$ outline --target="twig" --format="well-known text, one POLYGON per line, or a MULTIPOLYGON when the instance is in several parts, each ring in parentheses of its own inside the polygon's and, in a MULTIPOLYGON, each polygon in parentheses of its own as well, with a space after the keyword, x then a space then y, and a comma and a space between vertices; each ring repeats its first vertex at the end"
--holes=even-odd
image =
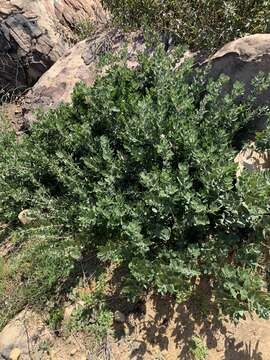
POLYGON ((26 323, 26 319, 25 319, 27 311, 27 308, 25 311, 23 322, 23 324, 27 338, 27 343, 28 351, 29 359, 32 360, 33 360, 31 353, 30 342, 31 341, 28 330, 26 323))

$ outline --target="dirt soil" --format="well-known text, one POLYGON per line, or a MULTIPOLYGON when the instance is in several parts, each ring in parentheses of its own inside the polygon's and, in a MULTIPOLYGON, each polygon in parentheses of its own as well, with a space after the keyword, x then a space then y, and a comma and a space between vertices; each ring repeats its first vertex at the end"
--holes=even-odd
POLYGON ((128 359, 147 360, 174 360, 178 359, 183 360, 191 359, 189 351, 191 338, 194 333, 201 336, 208 348, 208 355, 206 360, 270 360, 270 321, 262 320, 255 317, 253 321, 249 316, 245 321, 241 321, 236 327, 232 322, 218 321, 214 318, 210 319, 202 318, 196 315, 196 308, 192 311, 184 305, 178 305, 172 302, 168 299, 158 299, 155 297, 150 297, 145 305, 145 314, 140 318, 134 319, 130 318, 131 330, 131 335, 122 339, 118 342, 112 344, 113 354, 115 359, 130 360, 128 359))
MULTIPOLYGON (((23 312, 10 322, 6 330, 6 337, 16 337, 15 331, 19 331, 20 339, 25 336, 27 353, 21 354, 20 360, 64 360, 68 359, 81 360, 185 360, 191 360, 190 353, 190 340, 194 333, 201 337, 208 348, 208 355, 205 360, 270 360, 270 320, 262 320, 255 317, 253 320, 249 317, 236 326, 230 322, 202 318, 197 315, 196 310, 192 311, 185 305, 179 305, 166 298, 161 299, 150 295, 146 302, 140 305, 139 311, 126 314, 126 321, 122 323, 115 323, 114 332, 101 347, 96 348, 94 339, 82 333, 75 333, 66 337, 61 333, 54 333, 50 330, 41 316, 29 310, 23 312)), ((24 343, 22 339, 18 346, 24 343)))
MULTIPOLYGON (((15 360, 148 360, 270 360, 270 320, 258 319, 255 315, 253 319, 249 316, 236 325, 225 319, 219 319, 209 307, 209 295, 206 288, 202 287, 202 293, 197 295, 194 300, 184 304, 178 304, 170 297, 159 297, 150 294, 147 298, 134 305, 128 304, 125 299, 121 298, 117 289, 112 287, 109 297, 112 311, 120 311, 123 316, 123 320, 114 322, 114 328, 102 346, 98 346, 95 338, 85 333, 77 333, 67 334, 64 330, 64 326, 56 332, 52 331, 48 326, 46 310, 38 314, 31 309, 26 309, 12 320, 8 324, 0 334, 0 360, 9 359, 1 356, 4 348, 9 352, 12 348, 18 348, 22 351, 20 358, 15 360), (208 356, 204 359, 191 359, 190 354, 190 343, 193 335, 199 335, 208 349, 208 356)), ((0 245, 0 255, 3 259, 13 252, 12 243, 8 239, 0 245)), ((65 307, 65 315, 69 312, 73 305, 67 303, 65 307)), ((90 290, 83 287, 81 291, 90 290)), ((118 276, 115 287, 119 282, 118 276)), ((94 262, 90 266, 96 266, 94 262)))

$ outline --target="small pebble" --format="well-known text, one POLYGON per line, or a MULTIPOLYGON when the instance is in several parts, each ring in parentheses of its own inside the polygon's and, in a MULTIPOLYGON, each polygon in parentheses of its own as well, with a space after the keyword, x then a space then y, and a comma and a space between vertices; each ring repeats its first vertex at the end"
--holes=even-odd
POLYGON ((124 314, 117 310, 116 312, 115 310, 114 317, 115 321, 117 322, 124 323, 126 319, 124 314))
POLYGON ((20 358, 21 354, 21 350, 18 348, 14 348, 11 352, 9 356, 9 360, 18 360, 20 358))
POLYGON ((28 209, 24 209, 26 210, 22 210, 18 215, 18 218, 20 222, 24 225, 26 225, 30 223, 31 223, 31 219, 28 217, 29 211, 28 209))
POLYGON ((78 349, 76 348, 75 348, 70 351, 70 355, 73 356, 77 353, 78 349))

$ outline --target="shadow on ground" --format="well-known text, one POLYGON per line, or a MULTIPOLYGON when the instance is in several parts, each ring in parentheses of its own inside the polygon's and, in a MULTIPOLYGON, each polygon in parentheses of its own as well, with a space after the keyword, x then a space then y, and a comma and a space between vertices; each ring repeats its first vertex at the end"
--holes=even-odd
POLYGON ((239 330, 235 338, 236 325, 219 320, 214 308, 209 307, 210 312, 210 316, 206 316, 206 311, 205 306, 211 295, 204 288, 202 293, 196 295, 197 301, 194 300, 184 304, 179 305, 171 297, 159 297, 153 295, 133 306, 129 305, 123 301, 117 305, 125 313, 127 321, 123 324, 115 323, 115 332, 118 336, 120 353, 125 354, 122 359, 148 360, 152 359, 173 360, 191 360, 190 351, 191 339, 194 334, 199 335, 208 347, 208 355, 207 360, 266 360, 259 350, 260 344, 259 338, 256 342, 256 335, 255 334, 251 342, 244 332, 239 338, 239 330), (128 328, 130 342, 127 346, 125 328, 128 328))
MULTIPOLYGON (((107 295, 107 304, 112 311, 121 311, 125 316, 126 322, 114 322, 114 336, 111 340, 111 344, 113 359, 120 360, 190 360, 191 337, 195 334, 201 337, 208 349, 208 355, 207 360, 267 360, 264 346, 264 356, 261 351, 260 336, 260 328, 262 320, 255 321, 255 325, 250 321, 240 323, 240 329, 230 322, 221 321, 215 308, 211 303, 212 294, 204 282, 198 287, 197 292, 190 301, 180 305, 171 297, 167 296, 163 297, 152 294, 142 298, 135 303, 128 302, 127 298, 121 294, 121 285, 127 274, 125 270, 120 269, 112 272, 111 285, 111 290, 107 295)), ((93 276, 98 278, 99 274, 104 270, 95 256, 90 255, 77 265, 80 276, 82 271, 87 278, 93 276)), ((69 288, 73 288, 74 284, 65 284, 69 288)), ((269 323, 265 322, 264 328, 269 327, 269 323)), ((269 354, 270 352, 270 334, 269 336, 269 354)), ((79 277, 73 276, 77 281, 79 277)))

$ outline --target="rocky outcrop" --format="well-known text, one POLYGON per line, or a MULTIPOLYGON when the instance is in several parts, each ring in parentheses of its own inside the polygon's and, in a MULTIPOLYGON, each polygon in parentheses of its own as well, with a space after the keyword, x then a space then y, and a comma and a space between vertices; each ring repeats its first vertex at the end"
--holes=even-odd
POLYGON ((46 70, 50 68, 55 61, 71 46, 74 35, 73 29, 77 23, 83 19, 87 19, 97 26, 106 20, 106 15, 101 6, 99 0, 4 0, 0 0, 0 95, 8 91, 18 89, 23 89, 32 86, 46 70))
POLYGON ((26 96, 23 103, 23 108, 24 118, 26 122, 32 122, 34 118, 33 115, 33 110, 40 108, 47 109, 56 107, 62 102, 70 102, 72 91, 75 85, 78 81, 82 81, 89 85, 93 84, 96 78, 96 65, 101 55, 110 51, 113 53, 119 51, 126 44, 128 44, 128 51, 129 55, 128 66, 132 67, 137 65, 135 55, 136 51, 144 47, 144 39, 142 33, 133 33, 128 35, 119 30, 113 30, 106 32, 102 32, 88 39, 77 44, 60 59, 46 72, 29 92, 26 96))
MULTIPOLYGON (((110 50, 115 51, 123 46, 125 42, 129 42, 130 66, 134 65, 134 53, 138 48, 143 46, 143 35, 136 33, 128 35, 116 30, 111 31, 99 34, 85 41, 79 43, 74 47, 60 59, 54 65, 37 83, 30 91, 27 95, 23 107, 26 119, 32 118, 31 113, 32 110, 40 107, 44 108, 55 107, 61 102, 69 102, 74 85, 80 80, 89 85, 93 84, 96 76, 95 64, 100 55, 110 50)), ((227 74, 231 79, 229 86, 235 81, 239 80, 245 83, 248 93, 251 87, 251 80, 261 71, 266 73, 270 73, 270 34, 259 34, 242 38, 234 41, 226 45, 213 56, 207 63, 211 62, 212 65, 211 76, 216 77, 223 73, 227 74)), ((270 96, 270 90, 257 98, 260 103, 265 103, 269 102, 270 96)))

